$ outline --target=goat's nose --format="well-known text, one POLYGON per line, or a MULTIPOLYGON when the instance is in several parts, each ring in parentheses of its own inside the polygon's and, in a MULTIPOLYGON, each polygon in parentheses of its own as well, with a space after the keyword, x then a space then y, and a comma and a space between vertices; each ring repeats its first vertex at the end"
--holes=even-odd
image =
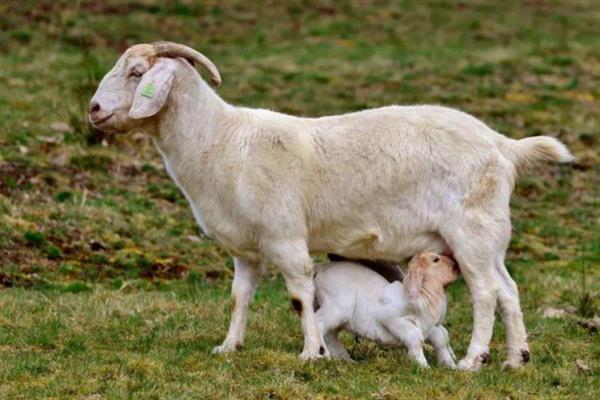
POLYGON ((91 103, 89 109, 89 113, 92 117, 93 116, 98 113, 101 109, 101 108, 98 102, 94 101, 92 102, 91 103))

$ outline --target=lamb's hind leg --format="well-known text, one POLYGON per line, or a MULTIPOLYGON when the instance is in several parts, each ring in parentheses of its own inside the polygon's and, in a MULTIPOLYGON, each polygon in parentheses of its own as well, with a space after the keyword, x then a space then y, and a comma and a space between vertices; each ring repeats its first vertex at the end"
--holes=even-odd
POLYGON ((346 361, 353 362, 349 354, 339 340, 338 335, 341 323, 340 316, 336 308, 328 306, 327 304, 322 304, 316 314, 317 325, 320 333, 322 334, 326 346, 329 351, 332 358, 345 360, 346 361))
POLYGON ((354 362, 347 351, 339 340, 338 333, 340 333, 336 330, 331 330, 323 334, 325 343, 329 351, 332 358, 339 359, 349 362, 354 362))
POLYGON ((498 302, 501 309, 506 332, 506 342, 507 360, 503 363, 504 367, 515 368, 529 361, 530 357, 529 347, 527 343, 527 336, 519 300, 518 288, 516 284, 509 274, 504 263, 504 252, 496 258, 495 271, 499 286, 498 297, 498 302))

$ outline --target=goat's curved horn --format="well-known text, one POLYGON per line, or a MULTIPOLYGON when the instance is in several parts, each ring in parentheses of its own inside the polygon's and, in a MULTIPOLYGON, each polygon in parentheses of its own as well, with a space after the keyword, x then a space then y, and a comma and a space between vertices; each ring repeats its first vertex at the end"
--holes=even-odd
POLYGON ((180 57, 184 58, 193 65, 198 63, 205 67, 210 72, 212 81, 216 86, 220 86, 222 81, 218 69, 212 61, 201 53, 187 46, 170 42, 155 42, 151 44, 157 57, 167 57, 171 58, 176 57, 180 57))

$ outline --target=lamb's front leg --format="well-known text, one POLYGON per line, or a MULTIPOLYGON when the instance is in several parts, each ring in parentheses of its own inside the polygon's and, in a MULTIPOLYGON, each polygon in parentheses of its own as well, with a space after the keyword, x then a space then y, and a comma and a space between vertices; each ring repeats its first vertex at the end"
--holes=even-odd
POLYGON ((249 305, 263 274, 264 269, 262 264, 248 262, 234 257, 234 277, 232 285, 232 295, 233 307, 231 320, 227 336, 222 344, 213 349, 213 353, 223 353, 235 351, 235 349, 243 344, 248 314, 249 305))
POLYGON ((417 362, 421 367, 425 368, 429 367, 423 351, 423 347, 424 339, 421 330, 412 322, 408 319, 403 317, 396 317, 384 322, 384 325, 393 335, 407 347, 409 356, 417 362))
POLYGON ((454 369, 456 368, 455 360, 455 356, 449 344, 449 338, 447 330, 441 325, 436 325, 438 326, 433 327, 428 336, 427 341, 431 343, 435 349, 437 354, 438 364, 443 365, 449 368, 454 369))
POLYGON ((263 248, 264 255, 281 269, 285 280, 288 291, 291 296, 292 306, 300 316, 304 335, 304 348, 299 358, 305 360, 316 359, 324 356, 329 357, 329 352, 325 345, 323 338, 318 329, 313 306, 314 297, 313 264, 305 240, 268 240, 263 248))

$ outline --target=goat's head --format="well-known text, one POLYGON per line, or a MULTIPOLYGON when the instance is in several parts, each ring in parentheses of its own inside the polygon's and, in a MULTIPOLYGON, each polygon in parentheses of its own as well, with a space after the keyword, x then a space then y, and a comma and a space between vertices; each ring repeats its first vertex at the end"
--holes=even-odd
POLYGON ((424 252, 416 255, 409 263, 408 269, 403 282, 409 296, 412 300, 416 299, 424 290, 435 290, 439 288, 444 288, 458 278, 460 271, 457 264, 452 258, 434 253, 428 252, 424 252))
POLYGON ((219 87, 221 79, 218 69, 207 57, 197 51, 186 46, 169 42, 156 42, 149 44, 141 44, 135 45, 126 50, 113 67, 103 78, 90 102, 89 111, 89 120, 97 128, 103 131, 114 133, 125 133, 141 126, 150 118, 159 113, 166 103, 178 70, 183 66, 184 61, 178 59, 184 59, 192 65, 199 64, 206 68, 211 75, 211 81, 219 87))

